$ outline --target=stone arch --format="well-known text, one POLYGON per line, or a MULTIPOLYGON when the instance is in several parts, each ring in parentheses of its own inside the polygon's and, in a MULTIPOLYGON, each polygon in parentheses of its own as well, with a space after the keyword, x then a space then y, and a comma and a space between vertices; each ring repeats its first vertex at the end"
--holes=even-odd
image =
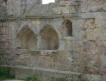
POLYGON ((16 35, 19 34, 19 33, 23 28, 28 27, 36 36, 37 33, 38 32, 33 30, 37 27, 30 25, 32 24, 28 22, 24 22, 24 23, 19 26, 21 27, 17 26, 17 30, 16 35))
POLYGON ((59 48, 59 40, 58 35, 55 29, 53 29, 51 25, 48 25, 44 26, 44 27, 40 32, 40 38, 41 40, 40 45, 41 43, 40 48, 40 49, 45 50, 55 50, 59 48))
POLYGON ((63 29, 65 37, 66 36, 72 36, 73 34, 72 21, 68 19, 65 19, 63 23, 63 27, 65 27, 63 29))
POLYGON ((18 49, 22 49, 35 50, 37 49, 37 37, 31 29, 27 27, 23 27, 18 33, 16 38, 17 40, 17 44, 18 42, 17 47, 18 49))

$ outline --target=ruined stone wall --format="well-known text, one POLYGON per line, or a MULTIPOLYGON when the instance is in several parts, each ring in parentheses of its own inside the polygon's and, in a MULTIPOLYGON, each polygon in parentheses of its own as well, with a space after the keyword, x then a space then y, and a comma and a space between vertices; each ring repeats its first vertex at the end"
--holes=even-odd
POLYGON ((9 36, 11 40, 11 54, 15 57, 12 57, 12 62, 8 61, 9 66, 7 65, 8 67, 12 67, 16 72, 16 76, 17 78, 22 77, 20 78, 31 76, 35 74, 35 75, 44 77, 45 76, 46 78, 50 77, 54 77, 59 76, 56 78, 62 77, 66 75, 68 78, 68 76, 87 78, 91 81, 95 80, 96 81, 103 81, 103 80, 106 75, 106 57, 105 52, 106 48, 105 43, 106 45, 105 40, 106 16, 105 8, 106 8, 105 4, 105 0, 74 0, 65 0, 59 1, 55 4, 42 5, 42 4, 38 5, 32 4, 30 7, 28 4, 23 6, 23 7, 18 4, 22 4, 19 2, 14 0, 14 4, 12 6, 10 0, 10 4, 8 1, 8 6, 9 12, 8 10, 9 18, 9 36), (22 8, 24 8, 24 13, 20 13, 22 8), (17 8, 12 11, 11 12, 12 8, 17 8), (28 72, 33 71, 35 72, 30 73, 28 72))
POLYGON ((9 47, 8 34, 7 20, 7 13, 6 6, 6 2, 2 0, 0 0, 0 66, 2 64, 6 64, 6 61, 4 60, 7 60, 8 50, 9 52, 9 47))

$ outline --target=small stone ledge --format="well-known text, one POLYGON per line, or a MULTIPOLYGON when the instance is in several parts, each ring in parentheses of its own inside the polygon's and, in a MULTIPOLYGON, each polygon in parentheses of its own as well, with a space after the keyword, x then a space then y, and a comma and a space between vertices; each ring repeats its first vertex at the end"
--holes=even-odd
POLYGON ((49 72, 53 73, 66 74, 70 74, 81 75, 83 73, 69 71, 65 71, 53 69, 50 69, 38 67, 31 67, 19 66, 20 65, 14 66, 4 65, 0 65, 0 67, 6 67, 15 69, 19 69, 30 70, 36 70, 44 72, 49 72))
POLYGON ((19 49, 16 54, 16 55, 27 54, 31 54, 36 55, 34 54, 44 55, 57 54, 58 50, 32 50, 32 51, 25 49, 19 49))
POLYGON ((28 49, 17 49, 16 51, 16 55, 26 54, 30 52, 29 51, 28 49))
POLYGON ((46 55, 57 54, 58 51, 56 50, 35 50, 37 51, 32 51, 32 53, 39 53, 41 55, 46 55))
MULTIPOLYGON (((1 67, 8 67, 12 69, 13 69, 19 73, 17 74, 15 74, 19 77, 17 78, 21 78, 21 76, 19 76, 20 73, 25 74, 26 74, 26 72, 27 71, 29 71, 27 72, 29 77, 31 75, 28 73, 28 72, 31 72, 32 71, 37 72, 35 71, 42 73, 49 73, 49 75, 53 75, 56 74, 56 76, 59 75, 63 76, 61 75, 66 76, 68 75, 69 77, 66 78, 68 78, 71 76, 75 76, 75 78, 80 77, 81 77, 80 80, 81 78, 88 81, 106 81, 105 76, 106 78, 105 74, 104 76, 95 74, 88 74, 76 72, 69 71, 65 71, 53 69, 50 69, 38 67, 32 67, 18 66, 11 66, 5 65, 1 67), (18 70, 17 71, 17 69, 18 69, 18 70)), ((25 78, 24 76, 23 78, 25 78)), ((75 79, 74 81, 76 81, 75 79)), ((40 77, 41 77, 41 76, 40 75, 40 77)), ((48 76, 47 75, 47 77, 48 77, 48 76)))

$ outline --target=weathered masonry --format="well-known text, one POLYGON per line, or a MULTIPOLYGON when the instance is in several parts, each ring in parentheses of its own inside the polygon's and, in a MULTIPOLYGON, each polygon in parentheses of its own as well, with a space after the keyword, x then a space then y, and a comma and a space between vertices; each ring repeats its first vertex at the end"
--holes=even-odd
POLYGON ((24 78, 35 75, 44 81, 48 81, 52 79, 54 79, 58 80, 62 78, 62 79, 66 80, 74 79, 72 80, 76 81, 79 79, 87 79, 90 81, 106 81, 106 26, 106 0, 57 0, 53 3, 47 4, 42 4, 42 0, 1 0, 0 5, 0 66, 5 67, 10 67, 12 72, 16 75, 16 78, 24 78))

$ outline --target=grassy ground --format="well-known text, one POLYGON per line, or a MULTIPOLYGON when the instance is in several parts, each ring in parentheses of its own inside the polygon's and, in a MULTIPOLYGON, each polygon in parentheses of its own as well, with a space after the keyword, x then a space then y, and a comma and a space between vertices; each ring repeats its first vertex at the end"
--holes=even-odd
MULTIPOLYGON (((0 67, 0 81, 5 80, 11 80, 15 79, 15 75, 11 74, 11 73, 9 69, 10 68, 6 68, 0 67)), ((42 81, 38 79, 39 78, 33 77, 28 77, 30 78, 26 78, 25 81, 42 81)), ((66 79, 65 78, 61 78, 59 79, 53 80, 55 79, 49 81, 66 81, 66 79)), ((87 80, 77 80, 80 81, 89 81, 87 80)), ((71 80, 69 81, 74 81, 72 80, 71 80)))
POLYGON ((10 73, 9 69, 1 67, 0 68, 0 80, 13 79, 16 77, 10 73))
MULTIPOLYGON (((24 80, 26 81, 41 81, 35 77, 31 77, 26 79, 24 80)), ((60 78, 61 79, 55 80, 49 80, 52 81, 75 81, 73 80, 68 80, 60 78)), ((80 81, 89 81, 87 80, 77 80, 80 81)))
POLYGON ((35 77, 31 77, 26 79, 24 80, 26 81, 41 81, 35 77))

